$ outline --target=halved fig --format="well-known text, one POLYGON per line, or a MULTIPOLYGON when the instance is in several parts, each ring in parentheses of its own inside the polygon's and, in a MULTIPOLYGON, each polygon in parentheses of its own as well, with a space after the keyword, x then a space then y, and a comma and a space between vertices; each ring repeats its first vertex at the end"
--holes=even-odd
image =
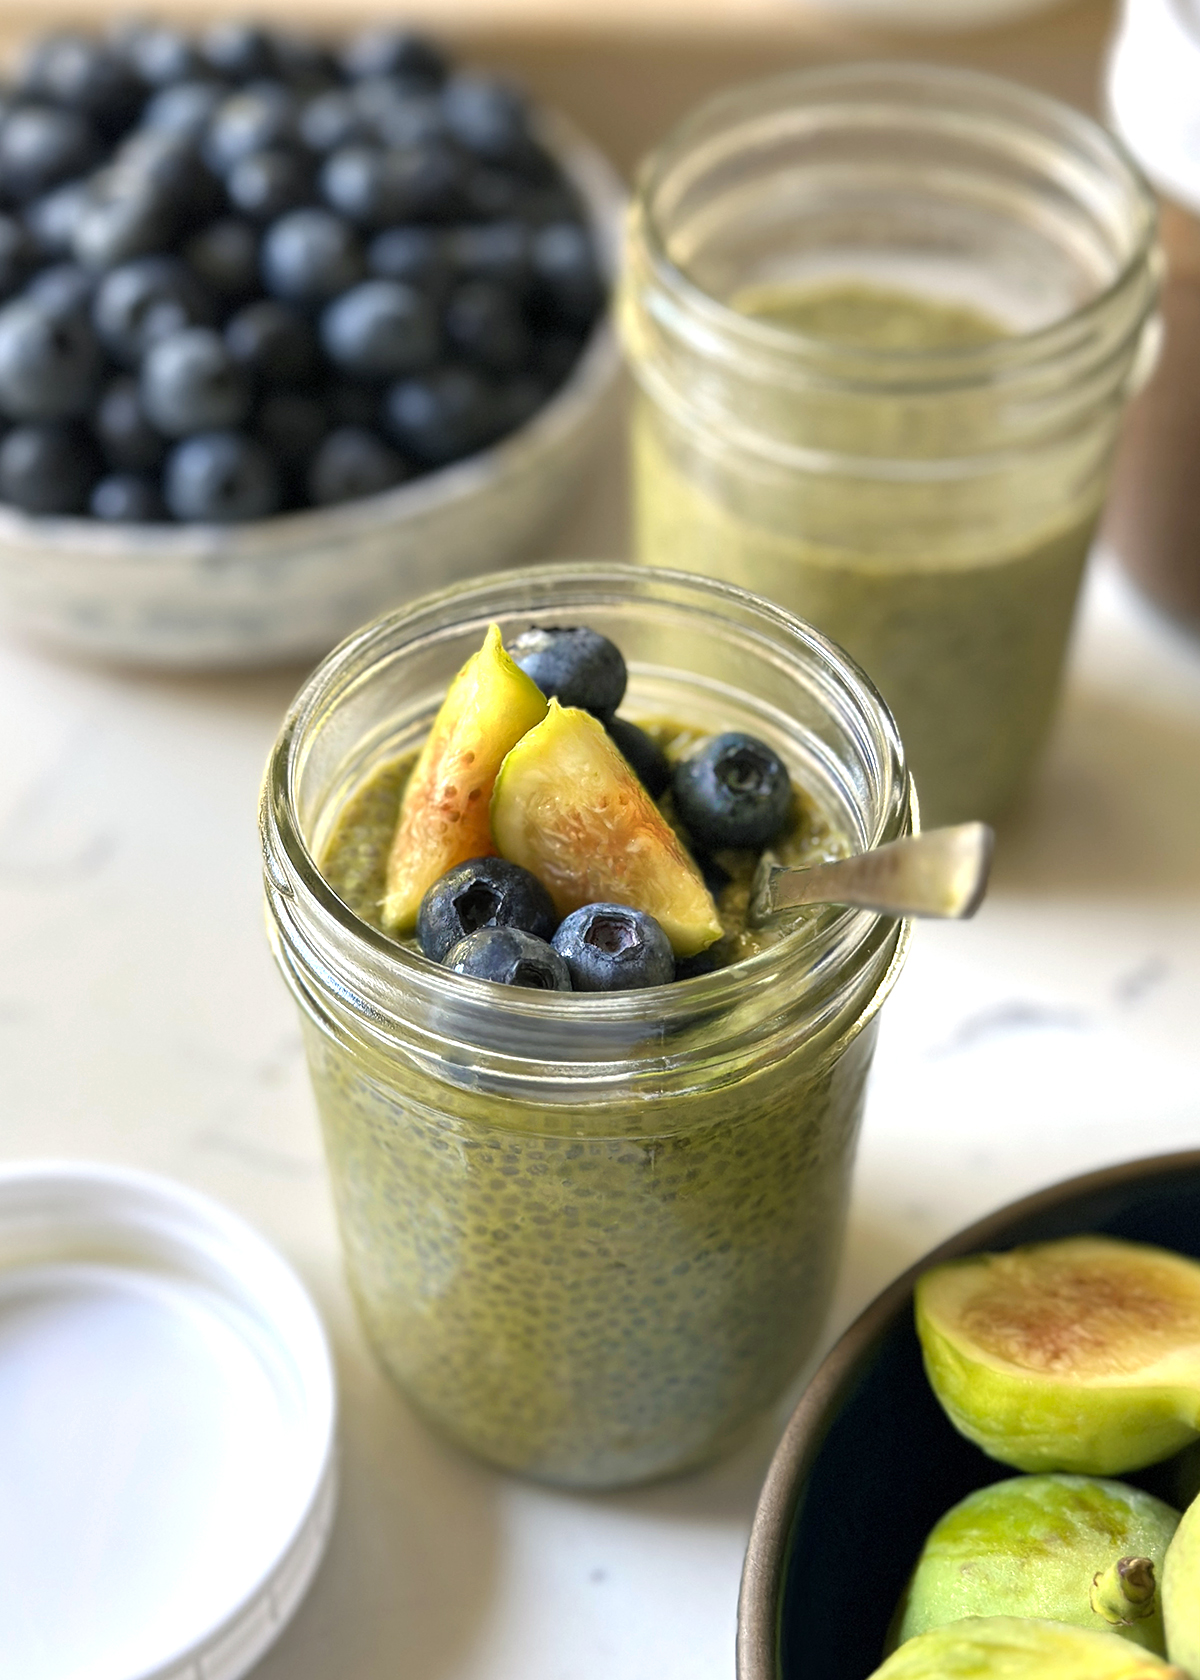
POLYGON ((899 1647, 873 1674, 869 1680, 987 1680, 994 1676, 996 1680, 1189 1680, 1182 1669, 1170 1665, 1160 1657, 1112 1634, 1084 1629, 1049 1620, 1008 1616, 968 1617, 917 1636, 899 1647))
POLYGON ((1119 1635, 1161 1655, 1166 1651, 1159 1586, 1165 1557, 1180 1519, 1177 1511, 1149 1493, 1120 1481, 1058 1473, 1014 1477, 977 1489, 947 1512, 929 1533, 897 1613, 894 1637, 896 1644, 965 1616, 1017 1615, 1037 1617, 1119 1635))
POLYGON ((533 872, 548 889, 561 917, 590 903, 613 902, 646 912, 660 923, 677 957, 693 956, 721 937, 722 929, 713 900, 697 867, 599 721, 588 712, 551 701, 546 718, 519 741, 502 764, 492 799, 492 830, 501 855, 533 872))
POLYGON ((955 1427, 995 1459, 1023 1470, 1067 1470, 1099 1475, 1120 1474, 1169 1457, 1200 1433, 1200 1264, 1175 1253, 1105 1237, 1083 1236, 959 1260, 929 1270, 916 1285, 916 1321, 930 1383, 955 1427))
POLYGON ((1200 1496, 1186 1510, 1168 1550, 1162 1575, 1162 1595, 1167 1651, 1171 1661, 1177 1663, 1193 1677, 1200 1676, 1200 1496))
POLYGON ((499 766, 514 744, 545 716, 548 704, 538 688, 503 649, 499 627, 490 625, 482 648, 468 659, 451 683, 405 788, 389 856, 381 920, 386 931, 398 934, 412 933, 422 898, 433 883, 458 863, 497 852, 490 828, 489 805, 499 766))

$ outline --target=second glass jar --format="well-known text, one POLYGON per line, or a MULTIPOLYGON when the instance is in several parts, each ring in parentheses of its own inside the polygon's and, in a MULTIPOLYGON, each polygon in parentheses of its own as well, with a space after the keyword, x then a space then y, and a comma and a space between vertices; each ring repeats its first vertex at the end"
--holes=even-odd
POLYGON ((1102 500, 1123 405, 1153 355, 1157 277, 1153 199, 1119 145, 1085 117, 1020 87, 960 71, 881 65, 788 75, 719 97, 690 117, 644 165, 632 214, 620 318, 639 393, 634 426, 635 525, 639 559, 715 575, 773 598, 844 645, 879 685, 901 728, 927 823, 996 816, 1024 781, 1052 717, 1079 580, 1102 500))

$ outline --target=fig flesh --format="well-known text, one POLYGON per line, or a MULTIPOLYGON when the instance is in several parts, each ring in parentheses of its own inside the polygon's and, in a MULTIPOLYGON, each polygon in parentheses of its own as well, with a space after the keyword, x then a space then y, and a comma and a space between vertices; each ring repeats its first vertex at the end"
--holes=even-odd
POLYGON ((1171 1666, 1158 1656, 1109 1633, 1100 1633, 1048 1620, 1005 1616, 966 1618, 919 1635, 903 1644, 876 1670, 869 1680, 1188 1680, 1181 1669, 1171 1666))
POLYGON ((1171 1660, 1183 1669, 1195 1680, 1200 1680, 1200 1497, 1185 1512, 1167 1553, 1162 1580, 1162 1595, 1167 1651, 1171 1660))
POLYGON ((499 628, 492 624, 481 649, 467 660, 452 682, 406 784, 388 862, 381 921, 388 932, 401 935, 413 932, 421 901, 431 885, 460 862, 496 854, 489 818, 490 801, 500 764, 517 741, 544 718, 548 704, 538 688, 503 649, 499 628))
POLYGON ((897 1614, 897 1643, 966 1616, 1010 1615, 1041 1618, 1120 1635, 1161 1655, 1166 1651, 1157 1584, 1179 1516, 1171 1507, 1149 1494, 1120 1482, 1070 1475, 1016 1476, 975 1491, 945 1514, 929 1534, 897 1614))
POLYGON ((926 1272, 916 1284, 916 1321, 930 1383, 955 1428, 1000 1462, 1028 1471, 1063 1470, 1095 1475, 1118 1475, 1167 1458, 1200 1434, 1200 1264, 1175 1253, 1105 1237, 1081 1236, 948 1263, 926 1272))
POLYGON ((604 728, 592 714, 551 701, 546 718, 522 737, 505 759, 495 785, 491 810, 492 830, 501 855, 534 873, 549 891, 560 917, 592 903, 612 902, 645 912, 661 925, 677 958, 695 956, 723 933, 716 908, 698 868, 604 728))

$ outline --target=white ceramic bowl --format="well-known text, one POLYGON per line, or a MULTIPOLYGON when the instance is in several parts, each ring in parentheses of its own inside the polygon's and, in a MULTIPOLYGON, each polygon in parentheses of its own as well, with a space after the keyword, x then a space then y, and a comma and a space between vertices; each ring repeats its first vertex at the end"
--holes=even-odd
MULTIPOLYGON (((531 420, 484 452, 385 493, 328 509, 302 511, 242 525, 110 526, 79 518, 34 518, 0 506, 0 614, 10 626, 48 645, 85 656, 130 664, 195 670, 254 666, 322 655, 359 624, 414 597, 525 558, 579 485, 615 391, 621 358, 607 318, 600 320, 567 382, 531 420)), ((608 276, 615 276, 625 193, 609 163, 561 118, 543 118, 543 138, 584 197, 608 276)))

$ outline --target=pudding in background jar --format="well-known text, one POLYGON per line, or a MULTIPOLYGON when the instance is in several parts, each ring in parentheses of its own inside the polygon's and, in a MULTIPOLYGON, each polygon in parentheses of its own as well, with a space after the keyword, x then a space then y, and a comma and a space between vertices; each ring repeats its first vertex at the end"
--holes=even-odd
POLYGON ((864 66, 789 75, 723 95, 691 115, 644 165, 634 205, 621 307, 625 343, 639 389, 633 442, 636 543, 640 559, 723 577, 777 601, 845 647, 875 681, 897 717, 928 824, 996 816, 1026 780, 1052 718, 1080 576, 1106 488, 1118 425, 1155 309, 1154 204, 1137 171, 1102 129, 1069 108, 990 77, 915 66, 864 66))

